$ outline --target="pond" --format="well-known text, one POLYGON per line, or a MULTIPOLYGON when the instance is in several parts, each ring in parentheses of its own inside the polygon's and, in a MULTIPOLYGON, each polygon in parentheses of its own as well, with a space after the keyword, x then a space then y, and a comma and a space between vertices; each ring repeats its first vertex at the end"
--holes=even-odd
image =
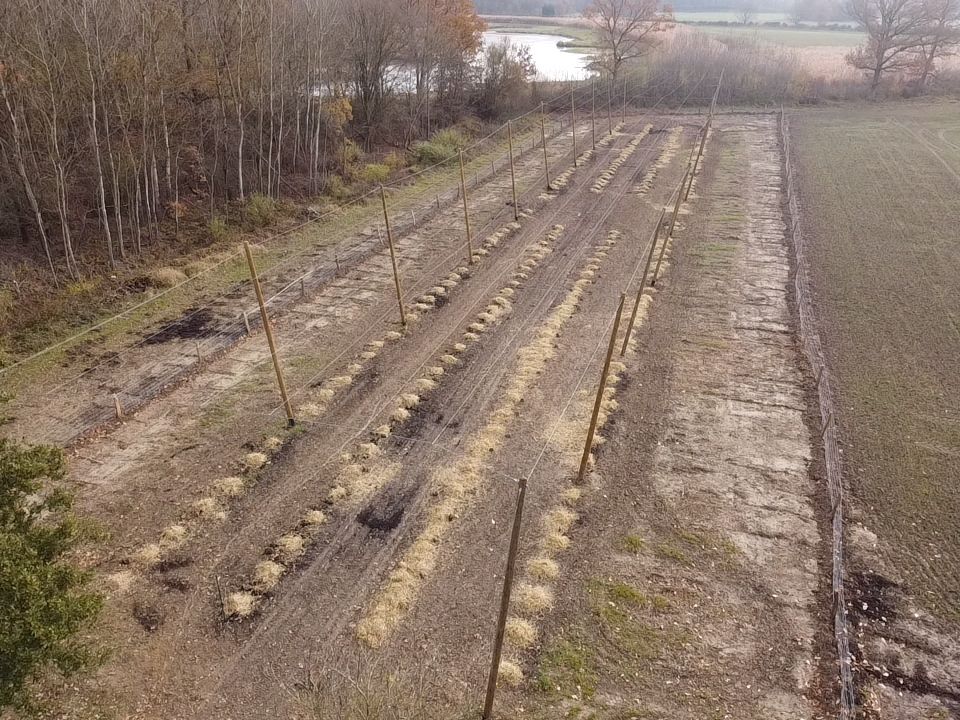
POLYGON ((591 57, 579 50, 568 50, 558 47, 557 43, 566 39, 559 36, 516 32, 488 31, 483 33, 483 41, 485 45, 495 44, 507 39, 514 45, 524 45, 528 47, 537 70, 536 80, 545 81, 568 80, 582 80, 588 78, 590 74, 586 67, 591 57))

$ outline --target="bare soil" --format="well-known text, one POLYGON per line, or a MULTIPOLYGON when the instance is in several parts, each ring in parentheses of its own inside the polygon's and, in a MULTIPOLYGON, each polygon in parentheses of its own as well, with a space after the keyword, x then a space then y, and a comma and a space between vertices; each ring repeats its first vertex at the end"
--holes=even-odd
POLYGON ((822 607, 825 568, 812 463, 816 443, 805 423, 810 382, 797 349, 774 119, 761 116, 718 117, 689 200, 684 203, 656 285, 642 302, 639 327, 604 394, 600 435, 587 484, 573 484, 614 311, 622 292, 633 298, 657 217, 670 204, 696 136, 692 117, 636 116, 574 169, 567 136, 553 146, 555 190, 536 187, 537 163, 527 157, 522 218, 514 227, 502 178, 477 193, 476 261, 466 268, 460 222, 452 210, 439 212, 399 240, 407 307, 415 318, 404 332, 398 325, 387 251, 379 248, 288 307, 277 331, 301 423, 288 431, 258 333, 240 342, 122 424, 75 447, 71 473, 83 509, 112 532, 104 549, 88 558, 109 591, 105 627, 98 633, 115 653, 98 675, 64 692, 65 717, 208 718, 313 717, 318 698, 356 695, 366 660, 407 681, 448 716, 478 707, 487 670, 518 476, 530 477, 498 713, 505 717, 816 717, 830 710, 829 610, 822 607), (342 671, 334 689, 317 682, 331 668, 342 671), (279 576, 263 581, 264 560, 279 576))
POLYGON ((839 398, 835 417, 842 445, 842 470, 848 493, 848 610, 853 619, 856 665, 865 711, 880 717, 947 717, 960 713, 960 645, 957 641, 960 594, 960 538, 956 521, 960 500, 955 479, 960 468, 957 377, 960 342, 956 281, 959 261, 954 229, 960 218, 954 196, 960 173, 960 132, 955 103, 918 102, 800 113, 791 120, 803 231, 809 245, 813 291, 826 353, 827 377, 839 398))

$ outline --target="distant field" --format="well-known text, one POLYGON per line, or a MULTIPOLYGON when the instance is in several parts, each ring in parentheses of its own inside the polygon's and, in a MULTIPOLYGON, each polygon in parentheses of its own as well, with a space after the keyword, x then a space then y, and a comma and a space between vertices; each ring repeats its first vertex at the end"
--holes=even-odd
POLYGON ((488 29, 492 31, 499 31, 515 33, 531 33, 557 36, 566 40, 565 47, 570 48, 596 48, 599 43, 595 32, 590 28, 567 24, 561 25, 541 24, 522 19, 516 23, 502 20, 488 21, 488 29))
POLYGON ((840 390, 839 417, 844 456, 844 472, 851 491, 853 517, 879 536, 880 571, 903 585, 908 593, 941 620, 955 626, 960 620, 960 374, 960 202, 960 115, 957 104, 917 102, 799 112, 792 116, 791 125, 802 198, 802 225, 809 243, 816 299, 831 371, 840 390))
POLYGON ((708 25, 698 25, 696 29, 721 37, 749 37, 765 42, 791 47, 855 47, 864 40, 864 34, 856 31, 837 31, 813 29, 785 28, 708 25))

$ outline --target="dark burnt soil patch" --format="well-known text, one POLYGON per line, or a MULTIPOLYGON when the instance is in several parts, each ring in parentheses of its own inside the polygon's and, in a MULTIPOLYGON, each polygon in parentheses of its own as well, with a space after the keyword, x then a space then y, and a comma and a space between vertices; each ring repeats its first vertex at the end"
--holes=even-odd
POLYGON ((871 620, 887 622, 897 619, 896 600, 895 594, 899 586, 894 582, 874 572, 855 572, 850 575, 846 586, 850 596, 848 603, 851 616, 854 621, 859 617, 864 617, 871 620))
POLYGON ((148 333, 144 339, 145 344, 150 345, 160 344, 179 339, 195 339, 207 334, 216 319, 211 309, 206 307, 198 308, 194 307, 187 310, 183 317, 176 321, 166 325, 156 332, 148 333))
POLYGON ((154 632, 159 628, 163 621, 163 616, 160 610, 155 606, 146 602, 138 601, 133 608, 133 615, 142 628, 148 632, 154 632))
POLYGON ((357 515, 357 521, 363 525, 382 535, 393 531, 399 524, 415 492, 415 488, 411 487, 401 488, 399 493, 387 493, 376 498, 365 506, 357 515))

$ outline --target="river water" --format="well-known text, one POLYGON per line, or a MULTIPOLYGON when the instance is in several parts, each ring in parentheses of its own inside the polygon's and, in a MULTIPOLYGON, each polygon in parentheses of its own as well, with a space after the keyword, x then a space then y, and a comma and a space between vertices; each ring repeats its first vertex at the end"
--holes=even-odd
POLYGON ((554 35, 492 31, 483 32, 484 45, 496 44, 507 38, 514 45, 524 45, 530 48, 532 58, 537 70, 536 80, 543 81, 570 80, 583 80, 590 76, 586 66, 591 56, 581 52, 562 49, 556 45, 565 38, 554 35))

